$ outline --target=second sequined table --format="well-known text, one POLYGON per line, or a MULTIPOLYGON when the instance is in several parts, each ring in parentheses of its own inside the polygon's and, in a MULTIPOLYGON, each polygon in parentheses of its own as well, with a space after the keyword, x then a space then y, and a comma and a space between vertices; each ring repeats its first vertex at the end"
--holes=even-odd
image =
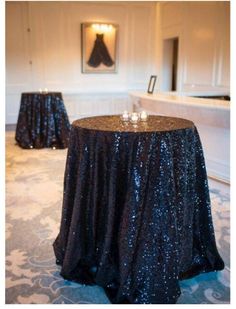
POLYGON ((30 92, 26 93, 22 93, 21 102, 17 125, 15 138, 19 146, 26 149, 35 148, 67 148, 69 139, 70 125, 62 97, 61 92, 49 92, 45 93, 35 92, 30 92))
POLYGON ((207 178, 202 148, 197 129, 191 121, 176 118, 157 116, 150 116, 147 123, 140 123, 136 126, 123 123, 119 116, 101 116, 74 121, 72 127, 64 180, 64 196, 60 232, 54 243, 54 249, 57 263, 61 265, 61 275, 66 279, 86 284, 96 284, 103 287, 112 303, 149 304, 161 304, 176 303, 180 293, 179 280, 192 277, 200 273, 224 269, 224 264, 216 248, 211 212, 207 178))

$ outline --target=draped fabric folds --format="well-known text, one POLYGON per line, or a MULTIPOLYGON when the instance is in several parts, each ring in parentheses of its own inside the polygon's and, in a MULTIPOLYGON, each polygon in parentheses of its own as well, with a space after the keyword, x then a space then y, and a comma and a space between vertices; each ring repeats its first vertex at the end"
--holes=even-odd
POLYGON ((96 34, 96 38, 93 49, 89 58, 88 63, 90 66, 95 68, 99 66, 99 65, 103 63, 106 66, 111 67, 114 63, 105 44, 103 37, 104 37, 104 34, 96 34))
POLYGON ((66 279, 88 284, 96 284, 103 287, 112 303, 149 304, 162 304, 176 303, 180 293, 179 280, 192 277, 200 273, 224 269, 224 265, 216 247, 204 158, 201 142, 196 128, 192 122, 181 119, 157 116, 149 117, 150 126, 141 125, 136 128, 125 127, 116 115, 79 120, 73 123, 67 159, 64 182, 64 196, 60 232, 53 245, 57 263, 61 265, 61 275, 66 279))
POLYGON ((21 102, 17 125, 15 138, 19 146, 23 148, 42 148, 46 147, 61 148, 67 148, 68 146, 70 129, 71 128, 62 97, 61 93, 52 92, 48 93, 34 93, 22 93, 21 102))

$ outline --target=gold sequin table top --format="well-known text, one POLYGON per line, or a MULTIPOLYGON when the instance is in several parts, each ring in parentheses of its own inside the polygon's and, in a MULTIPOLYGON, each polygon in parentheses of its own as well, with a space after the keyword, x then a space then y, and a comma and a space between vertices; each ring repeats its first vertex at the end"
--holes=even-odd
POLYGON ((98 116, 80 119, 73 122, 73 127, 83 128, 83 129, 104 131, 119 132, 135 132, 139 133, 144 132, 156 132, 171 131, 183 129, 195 127, 194 126, 193 122, 185 119, 173 117, 150 115, 146 121, 140 121, 135 125, 130 122, 131 121, 126 122, 122 120, 120 115, 110 115, 108 116, 98 116))

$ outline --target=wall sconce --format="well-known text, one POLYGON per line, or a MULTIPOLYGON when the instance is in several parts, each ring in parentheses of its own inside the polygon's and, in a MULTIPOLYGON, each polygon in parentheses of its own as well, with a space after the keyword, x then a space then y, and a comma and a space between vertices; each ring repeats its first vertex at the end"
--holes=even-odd
POLYGON ((100 33, 103 33, 112 31, 113 27, 111 24, 92 24, 92 28, 96 31, 100 33))

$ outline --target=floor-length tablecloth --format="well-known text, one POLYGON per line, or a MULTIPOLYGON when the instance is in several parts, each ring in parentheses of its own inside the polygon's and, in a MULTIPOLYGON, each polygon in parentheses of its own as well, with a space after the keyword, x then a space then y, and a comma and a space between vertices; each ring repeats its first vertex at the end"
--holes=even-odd
POLYGON ((15 138, 19 146, 26 149, 35 148, 66 148, 68 145, 70 129, 71 128, 62 97, 61 92, 50 92, 46 93, 34 92, 22 93, 21 99, 20 110, 19 112, 15 138))
POLYGON ((216 248, 212 219, 206 171, 203 152, 197 129, 191 121, 177 118, 150 116, 147 123, 141 122, 136 126, 122 122, 118 116, 104 116, 78 120, 73 123, 64 178, 64 196, 60 232, 54 243, 54 247, 57 263, 62 265, 61 274, 64 278, 87 284, 98 284, 104 288, 112 303, 175 303, 180 295, 179 280, 192 277, 200 273, 224 269, 224 264, 216 248))

